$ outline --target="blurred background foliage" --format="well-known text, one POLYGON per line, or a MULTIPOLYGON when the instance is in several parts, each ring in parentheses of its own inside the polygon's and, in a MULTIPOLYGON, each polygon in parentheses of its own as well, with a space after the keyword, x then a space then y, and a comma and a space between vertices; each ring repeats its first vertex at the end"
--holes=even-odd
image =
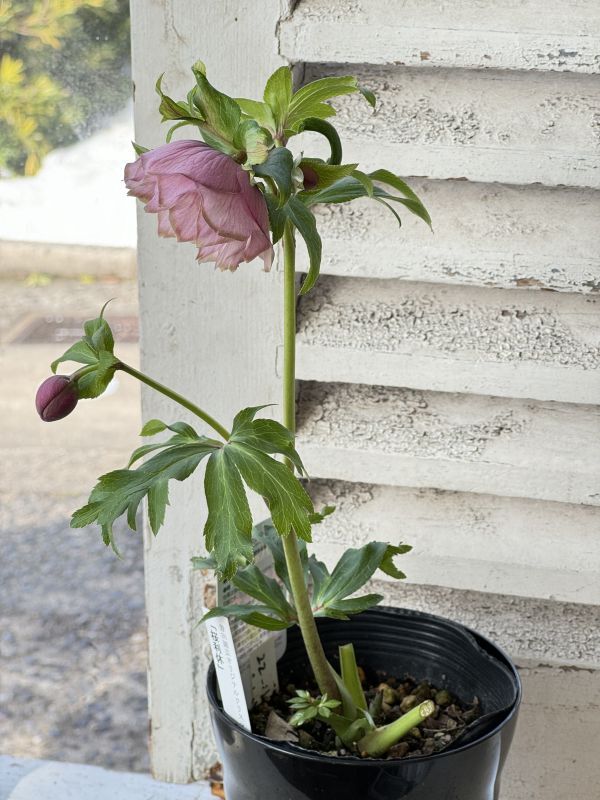
POLYGON ((66 145, 91 133, 109 115, 122 108, 130 95, 129 0, 0 0, 0 174, 32 175, 37 172, 45 155, 56 147, 66 145))

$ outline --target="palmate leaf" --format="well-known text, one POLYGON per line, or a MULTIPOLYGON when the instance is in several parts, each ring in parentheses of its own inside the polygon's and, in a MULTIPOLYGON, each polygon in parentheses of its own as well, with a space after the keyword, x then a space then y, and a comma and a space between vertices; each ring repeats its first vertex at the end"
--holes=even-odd
POLYGON ((397 579, 402 579, 406 577, 393 563, 394 556, 409 552, 412 547, 403 544, 396 546, 381 542, 372 542, 360 548, 351 548, 344 553, 331 573, 327 572, 326 566, 312 556, 309 560, 309 568, 314 585, 312 603, 315 616, 325 616, 341 619, 347 619, 349 615, 360 613, 377 604, 384 598, 379 594, 369 594, 358 598, 349 596, 359 591, 378 569, 397 579))
POLYGON ((311 520, 316 516, 311 500, 293 472, 271 456, 278 454, 290 459, 302 474, 303 465, 293 446, 293 436, 285 427, 272 420, 255 418, 261 406, 242 410, 235 418, 229 440, 225 443, 201 436, 187 423, 177 422, 169 425, 159 420, 149 420, 141 431, 147 437, 169 429, 174 435, 166 441, 144 445, 134 451, 129 462, 129 468, 145 456, 151 457, 138 467, 113 471, 101 477, 91 493, 87 504, 73 514, 72 527, 82 527, 96 522, 102 527, 103 541, 114 546, 112 527, 116 519, 125 515, 130 527, 135 530, 137 511, 143 499, 147 497, 149 523, 155 535, 163 524, 168 503, 168 484, 170 480, 186 480, 204 459, 208 457, 204 483, 208 512, 204 533, 207 547, 214 561, 214 567, 221 578, 231 580, 239 569, 253 562, 252 521, 244 484, 261 495, 269 506, 279 535, 288 535, 293 528, 302 539, 311 540, 311 520))

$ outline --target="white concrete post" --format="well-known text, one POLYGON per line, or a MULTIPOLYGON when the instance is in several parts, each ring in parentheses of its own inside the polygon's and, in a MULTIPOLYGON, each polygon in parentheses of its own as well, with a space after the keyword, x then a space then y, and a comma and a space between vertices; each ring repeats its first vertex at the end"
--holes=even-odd
MULTIPOLYGON (((195 400, 226 424, 241 406, 279 402, 279 381, 276 371, 276 349, 281 339, 281 281, 277 268, 269 275, 261 271, 261 262, 241 266, 236 274, 217 274, 210 265, 196 263, 194 247, 157 238, 155 217, 139 213, 139 256, 142 369, 195 400)), ((146 534, 146 590, 149 636, 150 735, 153 775, 166 781, 185 782, 199 777, 215 757, 203 685, 208 661, 202 630, 196 628, 202 589, 190 571, 190 558, 202 550, 203 507, 200 478, 173 488, 167 521, 156 540, 146 534)), ((150 148, 163 143, 166 127, 160 125, 154 84, 159 74, 165 72, 165 86, 173 97, 184 97, 193 80, 190 66, 198 59, 205 61, 211 83, 234 96, 259 97, 266 78, 283 61, 277 56, 276 31, 287 5, 277 0, 231 0, 223 3, 209 0, 132 0, 133 77, 135 86, 136 141, 150 148)), ((157 395, 143 393, 143 418, 181 419, 186 415, 157 395)), ((195 137, 192 128, 182 130, 180 138, 195 137)))

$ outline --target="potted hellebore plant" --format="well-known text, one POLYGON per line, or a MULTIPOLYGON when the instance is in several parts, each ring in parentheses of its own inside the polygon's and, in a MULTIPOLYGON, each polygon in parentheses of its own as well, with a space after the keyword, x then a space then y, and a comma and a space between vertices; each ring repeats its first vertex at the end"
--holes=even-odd
POLYGON ((199 406, 118 359, 105 313, 85 324, 84 336, 51 365, 53 373, 63 361, 82 365, 70 375, 53 375, 40 386, 35 403, 43 420, 59 420, 73 411, 79 399, 100 396, 119 369, 172 399, 198 418, 199 431, 186 422, 147 421, 141 432, 145 438, 169 431, 170 438, 139 447, 126 467, 100 477, 86 504, 72 515, 73 528, 99 523, 105 543, 116 549, 112 524, 123 515, 135 531, 138 507, 146 499, 150 529, 157 534, 166 514, 169 481, 186 479, 203 462, 207 517, 203 539, 208 556, 194 559, 194 568, 213 570, 249 601, 212 608, 204 618, 230 617, 269 631, 288 630, 287 649, 278 665, 281 690, 252 708, 253 731, 247 730, 223 711, 213 666, 208 677, 208 694, 215 732, 224 767, 227 800, 336 798, 438 800, 491 800, 498 797, 500 772, 511 740, 520 700, 520 684, 515 668, 505 654, 484 637, 450 621, 410 610, 377 608, 383 597, 360 591, 378 569, 395 579, 405 578, 395 562, 410 547, 378 541, 346 551, 331 571, 308 550, 312 527, 335 509, 315 510, 302 481, 306 476, 295 443, 296 236, 303 238, 311 264, 298 292, 306 295, 319 277, 321 242, 312 208, 320 203, 344 203, 366 196, 392 212, 408 211, 430 225, 428 210, 404 181, 385 169, 363 173, 355 163, 343 164, 340 139, 329 119, 336 113, 328 101, 339 95, 360 92, 373 107, 376 99, 351 77, 323 78, 294 91, 289 67, 279 68, 267 81, 263 100, 231 99, 210 85, 202 62, 192 66, 195 82, 185 101, 172 100, 157 83, 162 118, 172 122, 166 144, 150 151, 136 145, 138 159, 124 168, 128 193, 144 201, 146 211, 157 214, 159 235, 197 244, 199 260, 229 271, 260 256, 269 270, 275 243, 282 242, 284 279, 283 424, 260 416, 261 407, 243 408, 227 428, 199 406), (289 139, 304 131, 318 132, 328 141, 331 153, 328 161, 291 153, 289 139), (271 519, 253 527, 246 489, 263 497, 271 519), (266 575, 253 560, 259 543, 271 553, 275 573, 266 575), (192 125, 203 139, 170 141, 174 129, 192 125), (277 718, 276 735, 268 721, 277 718))

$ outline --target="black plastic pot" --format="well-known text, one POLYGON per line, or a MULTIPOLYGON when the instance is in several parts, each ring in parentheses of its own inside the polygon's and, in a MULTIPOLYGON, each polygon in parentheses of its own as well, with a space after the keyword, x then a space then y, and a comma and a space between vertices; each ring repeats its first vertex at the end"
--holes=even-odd
MULTIPOLYGON (((378 607, 346 622, 324 619, 318 621, 325 649, 332 662, 336 662, 338 644, 354 642, 358 663, 368 670, 382 670, 398 676, 408 673, 444 686, 467 702, 479 696, 484 717, 482 722, 446 751, 425 757, 391 760, 325 756, 287 743, 273 741, 246 731, 222 711, 218 698, 215 671, 211 665, 208 677, 208 694, 214 731, 224 770, 226 800, 433 800, 495 800, 499 797, 500 775, 513 736, 521 695, 521 686, 517 670, 504 652, 480 634, 440 617, 408 610, 378 607)), ((279 663, 279 672, 284 681, 307 675, 308 668, 299 631, 292 628, 288 633, 288 649, 279 663)))

